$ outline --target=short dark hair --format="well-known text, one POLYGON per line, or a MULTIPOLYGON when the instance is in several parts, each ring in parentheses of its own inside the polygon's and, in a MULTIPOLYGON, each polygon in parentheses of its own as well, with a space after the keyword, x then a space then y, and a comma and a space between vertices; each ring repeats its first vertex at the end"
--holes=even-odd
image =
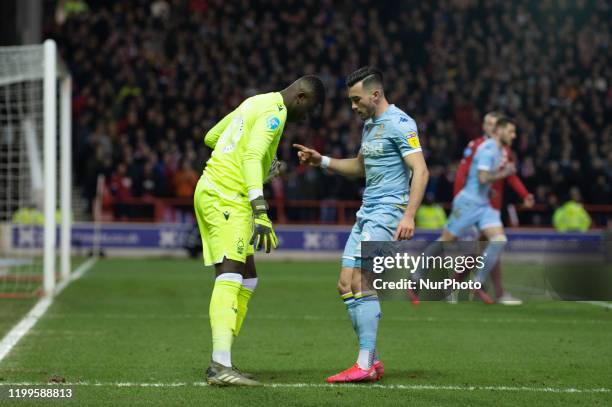
POLYGON ((324 85, 322 81, 318 76, 314 75, 305 75, 300 78, 300 80, 308 91, 312 92, 314 99, 317 101, 319 106, 323 106, 325 100, 326 94, 326 90, 324 85))
POLYGON ((349 88, 353 86, 357 83, 363 80, 364 87, 370 87, 375 84, 383 88, 383 76, 382 72, 378 69, 374 67, 367 66, 358 69, 346 77, 346 84, 349 88))
POLYGON ((485 114, 485 116, 490 116, 496 119, 499 119, 504 117, 504 115, 502 112, 493 110, 495 111, 490 111, 485 114))
POLYGON ((516 123, 511 119, 507 117, 503 116, 499 117, 496 123, 495 128, 504 128, 507 126, 511 124, 516 126, 516 123))

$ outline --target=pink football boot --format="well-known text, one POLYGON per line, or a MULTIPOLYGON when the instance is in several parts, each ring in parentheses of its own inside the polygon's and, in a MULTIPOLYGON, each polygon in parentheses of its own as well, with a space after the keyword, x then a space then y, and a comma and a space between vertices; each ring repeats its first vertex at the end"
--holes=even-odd
POLYGON ((407 293, 412 305, 416 307, 419 306, 420 302, 420 300, 417 293, 412 289, 408 288, 407 291, 407 293))
POLYGON ((474 289, 473 292, 474 296, 479 298, 480 300, 486 304, 495 304, 495 302, 484 290, 480 289, 474 289))
POLYGON ((377 381, 382 379, 384 375, 384 367, 381 361, 379 360, 374 363, 373 368, 374 368, 376 372, 376 376, 371 380, 373 381, 377 381))
POLYGON ((331 376, 326 379, 326 382, 331 383, 346 383, 353 382, 370 381, 374 380, 377 376, 377 372, 374 365, 369 369, 365 370, 360 368, 356 362, 352 367, 341 372, 335 375, 331 376))

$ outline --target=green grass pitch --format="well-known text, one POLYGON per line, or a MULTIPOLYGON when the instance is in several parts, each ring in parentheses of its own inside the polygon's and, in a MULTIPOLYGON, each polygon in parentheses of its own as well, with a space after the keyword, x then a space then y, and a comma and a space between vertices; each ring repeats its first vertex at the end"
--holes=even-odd
MULTIPOLYGON (((304 405, 519 406, 551 405, 612 406, 612 369, 612 310, 581 303, 529 301, 522 307, 487 306, 476 302, 462 302, 455 306, 440 302, 426 302, 416 309, 401 301, 382 302, 383 315, 379 331, 379 349, 386 368, 386 377, 376 385, 325 386, 324 378, 354 363, 357 351, 356 339, 335 288, 338 271, 337 262, 306 262, 258 263, 259 282, 240 336, 234 345, 233 360, 242 369, 253 373, 268 386, 257 388, 214 388, 202 385, 211 350, 208 305, 213 280, 212 269, 204 269, 198 260, 129 260, 107 259, 99 261, 86 276, 68 286, 38 323, 0 364, 0 405, 39 405, 40 401, 8 400, 7 391, 13 382, 45 385, 51 376, 60 375, 73 385, 73 398, 63 402, 75 405, 183 405, 230 406, 253 405, 304 405), (596 393, 588 389, 605 389, 596 393)), ((0 338, 27 310, 33 302, 0 299, 0 338)), ((514 268, 527 275, 529 267, 506 264, 507 273, 514 268)))

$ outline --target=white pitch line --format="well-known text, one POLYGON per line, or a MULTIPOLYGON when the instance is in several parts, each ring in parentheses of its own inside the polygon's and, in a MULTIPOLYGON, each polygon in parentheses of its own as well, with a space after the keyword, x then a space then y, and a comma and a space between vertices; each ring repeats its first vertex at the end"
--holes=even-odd
MULTIPOLYGON (((512 288, 517 291, 522 291, 528 293, 534 294, 538 294, 547 293, 548 298, 550 295, 545 288, 539 289, 520 285, 512 284, 506 284, 507 287, 512 288)), ((608 309, 612 309, 612 303, 604 301, 590 301, 587 300, 583 301, 576 301, 578 302, 595 306, 603 307, 608 309)))
MULTIPOLYGON (((347 388, 400 390, 423 391, 466 391, 527 392, 562 393, 609 393, 611 389, 605 388, 573 388, 537 387, 515 386, 470 386, 448 385, 438 385, 370 384, 337 384, 315 383, 266 383, 261 387, 268 388, 347 388)), ((205 382, 198 382, 148 383, 126 382, 71 382, 59 384, 61 386, 120 387, 142 387, 163 388, 186 387, 208 387, 209 385, 205 382)), ((0 387, 8 387, 12 386, 17 387, 44 386, 57 386, 58 384, 54 383, 49 383, 45 384, 36 382, 0 382, 0 387)))
POLYGON ((71 282, 76 280, 82 277, 86 272, 90 270, 97 261, 97 257, 92 257, 75 269, 73 273, 71 273, 69 278, 61 282, 57 287, 55 295, 57 295, 62 292, 65 287, 71 282))
MULTIPOLYGON (((543 322, 567 325, 568 324, 612 324, 612 320, 576 319, 549 319, 527 318, 452 318, 424 317, 400 316, 383 316, 384 321, 403 322, 444 323, 488 323, 511 324, 517 323, 534 324, 539 324, 543 322)), ((170 319, 174 320, 183 319, 209 319, 209 316, 205 314, 131 314, 127 313, 117 314, 80 313, 53 314, 52 317, 59 319, 72 319, 76 318, 89 319, 170 319)), ((257 315, 249 315, 249 320, 282 320, 323 321, 346 321, 346 317, 342 316, 304 315, 259 314, 257 315)))
POLYGON ((586 303, 591 305, 603 307, 608 309, 612 309, 612 303, 601 301, 583 301, 583 303, 586 303))
POLYGON ((45 313, 52 302, 52 298, 46 297, 39 300, 35 306, 31 310, 23 319, 6 334, 0 343, 0 363, 19 341, 35 324, 41 316, 45 313))
MULTIPOLYGON (((0 362, 5 358, 14 347, 29 331, 46 312, 53 301, 53 296, 41 298, 25 317, 18 322, 4 337, 0 342, 0 362)), ((69 278, 58 285, 56 291, 55 295, 59 294, 66 287, 68 283, 79 278, 87 272, 96 262, 98 258, 91 258, 79 266, 69 278)))

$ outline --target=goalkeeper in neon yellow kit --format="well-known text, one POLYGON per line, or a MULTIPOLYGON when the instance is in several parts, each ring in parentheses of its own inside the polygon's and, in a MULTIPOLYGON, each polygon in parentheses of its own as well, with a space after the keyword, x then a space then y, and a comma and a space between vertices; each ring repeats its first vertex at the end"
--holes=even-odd
POLYGON ((300 78, 282 91, 258 95, 248 98, 213 127, 205 136, 205 144, 214 150, 197 185, 194 197, 194 205, 203 245, 203 256, 205 265, 215 265, 216 277, 209 310, 213 347, 211 364, 206 373, 208 383, 220 385, 259 385, 251 376, 237 370, 231 363, 231 348, 233 340, 238 334, 247 311, 247 304, 258 282, 253 255, 255 250, 263 249, 268 252, 277 246, 278 241, 267 213, 268 208, 263 195, 263 183, 271 168, 282 133, 286 122, 301 121, 323 105, 325 90, 320 78, 310 75, 300 78))

